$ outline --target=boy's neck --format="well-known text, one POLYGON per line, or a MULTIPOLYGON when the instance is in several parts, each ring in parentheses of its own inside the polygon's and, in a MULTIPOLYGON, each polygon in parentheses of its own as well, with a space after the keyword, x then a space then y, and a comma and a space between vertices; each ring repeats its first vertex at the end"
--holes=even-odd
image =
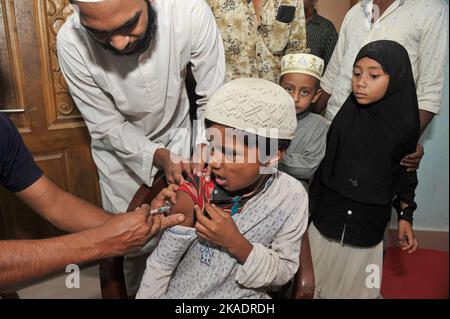
POLYGON ((307 108, 309 109, 305 111, 297 114, 297 116, 296 114, 297 120, 301 120, 308 116, 310 113, 310 108, 307 108))
POLYGON ((267 174, 265 174, 261 176, 261 177, 258 181, 244 189, 234 192, 227 192, 230 197, 234 197, 237 196, 244 198, 250 198, 258 194, 264 187, 268 179, 269 179, 271 175, 267 174))

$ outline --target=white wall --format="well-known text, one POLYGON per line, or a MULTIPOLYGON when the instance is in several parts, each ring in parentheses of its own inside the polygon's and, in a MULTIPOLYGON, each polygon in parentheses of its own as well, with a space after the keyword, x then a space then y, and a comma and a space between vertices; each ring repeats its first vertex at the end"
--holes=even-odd
MULTIPOLYGON (((447 57, 447 63, 445 72, 446 76, 441 107, 441 113, 435 117, 424 133, 420 142, 425 147, 425 156, 422 160, 418 173, 419 184, 416 191, 416 200, 418 207, 414 215, 414 229, 418 230, 449 231, 449 66, 447 57)), ((393 215, 391 227, 396 227, 396 217, 393 215)), ((447 4, 450 1, 446 0, 447 4)))
POLYGON ((419 180, 416 196, 418 207, 415 217, 415 227, 418 229, 430 230, 449 231, 449 67, 447 62, 446 73, 446 80, 443 93, 443 99, 441 107, 441 113, 434 118, 432 122, 423 135, 421 141, 425 149, 425 156, 422 161, 418 176, 419 180))

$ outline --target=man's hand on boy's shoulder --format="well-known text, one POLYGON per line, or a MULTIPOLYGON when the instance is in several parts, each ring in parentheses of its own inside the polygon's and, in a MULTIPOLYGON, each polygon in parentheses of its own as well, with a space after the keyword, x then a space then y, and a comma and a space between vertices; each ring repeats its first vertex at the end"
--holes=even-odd
POLYGON ((164 148, 160 148, 155 151, 154 158, 154 164, 158 167, 163 169, 166 179, 169 184, 176 184, 181 185, 184 181, 183 173, 187 176, 191 175, 192 172, 191 167, 191 163, 189 159, 186 159, 164 148))
POLYGON ((407 172, 411 172, 415 171, 419 168, 420 164, 421 161, 424 155, 424 148, 421 144, 417 144, 417 146, 415 152, 411 154, 407 155, 401 160, 400 164, 407 169, 407 172))

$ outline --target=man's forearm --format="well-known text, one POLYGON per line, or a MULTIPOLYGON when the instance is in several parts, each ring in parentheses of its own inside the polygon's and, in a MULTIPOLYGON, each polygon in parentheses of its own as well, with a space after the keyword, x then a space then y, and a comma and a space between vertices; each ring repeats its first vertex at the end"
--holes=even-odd
POLYGON ((15 285, 21 285, 30 284, 32 281, 55 273, 64 270, 67 265, 72 264, 78 265, 106 257, 108 255, 95 243, 92 235, 88 231, 76 234, 63 236, 50 239, 38 240, 22 240, 0 241, 0 291, 20 288, 15 285))
POLYGON ((420 120, 420 137, 434 117, 435 114, 424 110, 419 110, 420 120))
POLYGON ((46 219, 62 230, 70 232, 76 232, 99 226, 112 217, 113 215, 106 212, 100 208, 71 194, 64 191, 44 176, 32 185, 23 191, 15 194, 20 199, 46 219))
POLYGON ((158 167, 159 168, 163 168, 170 160, 170 151, 166 149, 162 148, 159 148, 155 151, 154 156, 154 165, 158 167))
POLYGON ((71 194, 65 192, 63 194, 53 208, 55 218, 50 221, 62 229, 71 232, 77 232, 96 227, 101 225, 114 216, 114 215, 106 212, 102 209, 94 205, 71 194))

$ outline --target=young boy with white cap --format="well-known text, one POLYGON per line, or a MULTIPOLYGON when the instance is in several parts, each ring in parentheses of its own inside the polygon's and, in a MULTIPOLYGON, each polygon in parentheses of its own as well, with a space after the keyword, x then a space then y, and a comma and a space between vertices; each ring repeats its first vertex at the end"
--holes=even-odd
POLYGON ((295 135, 280 164, 279 169, 298 179, 307 188, 309 183, 323 158, 325 154, 326 144, 326 136, 328 129, 326 122, 321 116, 311 113, 310 111, 312 104, 316 102, 321 95, 320 82, 324 67, 324 60, 312 54, 299 53, 285 55, 282 59, 280 84, 294 99, 297 116, 297 127, 295 135))
POLYGON ((263 79, 238 79, 225 84, 211 98, 207 105, 205 116, 208 129, 210 159, 209 164, 212 170, 212 178, 192 176, 178 189, 177 202, 172 212, 183 213, 187 218, 183 225, 171 228, 163 234, 157 247, 147 261, 147 267, 136 298, 270 298, 267 289, 285 285, 298 271, 301 239, 307 226, 308 206, 307 193, 299 181, 274 168, 280 160, 294 135, 297 123, 293 99, 278 85, 263 79))

